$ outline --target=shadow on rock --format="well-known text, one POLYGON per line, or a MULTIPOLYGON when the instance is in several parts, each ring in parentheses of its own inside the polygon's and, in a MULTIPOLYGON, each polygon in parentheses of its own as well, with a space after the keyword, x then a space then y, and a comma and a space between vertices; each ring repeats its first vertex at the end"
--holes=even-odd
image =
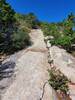
POLYGON ((5 78, 10 78, 13 74, 14 72, 15 62, 9 61, 1 64, 0 65, 0 80, 4 79, 5 78))

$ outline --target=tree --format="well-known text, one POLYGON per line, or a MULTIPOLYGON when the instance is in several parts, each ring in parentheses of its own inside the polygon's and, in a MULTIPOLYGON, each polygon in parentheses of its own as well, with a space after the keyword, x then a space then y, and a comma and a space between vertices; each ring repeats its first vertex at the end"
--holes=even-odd
POLYGON ((75 15, 71 12, 68 16, 67 20, 70 21, 72 21, 73 24, 75 21, 75 15))
POLYGON ((11 34, 13 33, 15 25, 15 20, 17 19, 14 18, 15 12, 14 11, 8 3, 7 4, 5 0, 1 0, 0 3, 0 52, 3 51, 5 51, 6 50, 8 46, 6 46, 10 43, 11 39, 11 34))
POLYGON ((12 48, 10 49, 14 50, 12 52, 20 50, 24 48, 28 45, 30 44, 30 38, 27 32, 23 31, 24 30, 19 29, 16 33, 12 34, 12 48))
POLYGON ((23 17, 26 21, 27 24, 29 28, 38 28, 38 27, 40 24, 39 20, 37 18, 34 13, 30 13, 26 15, 23 15, 23 17))
POLYGON ((46 23, 42 24, 42 29, 45 35, 45 36, 50 35, 52 35, 54 38, 54 40, 50 41, 52 44, 59 45, 66 49, 66 50, 70 50, 71 48, 71 44, 74 44, 75 42, 75 15, 72 13, 70 13, 66 19, 61 22, 55 23, 46 23))

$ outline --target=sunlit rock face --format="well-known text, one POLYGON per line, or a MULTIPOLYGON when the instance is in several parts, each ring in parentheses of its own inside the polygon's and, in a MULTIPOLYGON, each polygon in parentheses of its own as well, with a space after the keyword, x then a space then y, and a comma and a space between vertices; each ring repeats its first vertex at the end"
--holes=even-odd
POLYGON ((65 75, 69 78, 67 79, 69 79, 73 82, 75 82, 75 76, 74 78, 75 72, 75 58, 64 50, 65 49, 61 49, 58 47, 54 46, 50 48, 50 54, 54 62, 54 65, 61 70, 64 74, 65 75))
MULTIPOLYGON (((32 32, 30 34, 31 39, 33 43, 32 46, 31 46, 25 50, 20 51, 20 52, 13 55, 8 59, 14 61, 15 61, 16 66, 15 64, 14 72, 16 75, 15 79, 8 87, 5 93, 3 93, 2 98, 3 99, 0 99, 1 100, 57 100, 52 98, 56 98, 56 94, 55 93, 48 83, 49 75, 48 76, 48 71, 47 71, 50 67, 49 63, 48 65, 47 54, 47 50, 46 46, 44 42, 44 38, 43 34, 41 30, 32 30, 32 32)), ((6 62, 8 61, 7 59, 6 62)))
MULTIPOLYGON (((49 49, 50 51, 50 55, 53 60, 53 62, 54 66, 58 69, 66 76, 67 76, 68 79, 71 80, 72 83, 75 83, 75 58, 64 50, 65 49, 61 49, 58 47, 54 46, 49 49)), ((69 87, 70 96, 72 100, 75 100, 75 84, 70 84, 69 87)))

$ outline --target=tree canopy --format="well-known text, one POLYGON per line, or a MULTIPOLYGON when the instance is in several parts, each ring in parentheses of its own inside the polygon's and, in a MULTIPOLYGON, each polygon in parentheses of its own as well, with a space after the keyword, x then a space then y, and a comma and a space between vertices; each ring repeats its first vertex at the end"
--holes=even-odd
POLYGON ((55 23, 42 23, 42 25, 41 26, 45 36, 51 35, 54 36, 54 40, 50 42, 53 44, 58 45, 59 45, 66 49, 67 50, 68 50, 72 47, 70 46, 75 43, 75 15, 72 13, 70 13, 67 17, 66 19, 61 22, 55 23))

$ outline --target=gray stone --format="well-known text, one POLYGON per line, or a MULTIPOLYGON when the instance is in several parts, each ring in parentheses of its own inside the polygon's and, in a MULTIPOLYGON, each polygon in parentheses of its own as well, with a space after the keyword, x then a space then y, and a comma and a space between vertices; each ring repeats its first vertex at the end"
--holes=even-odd
POLYGON ((43 34, 41 30, 32 30, 31 34, 30 32, 31 39, 33 43, 33 45, 25 50, 21 51, 20 52, 20 53, 14 55, 9 58, 9 59, 14 60, 13 58, 15 57, 15 62, 16 64, 15 69, 17 70, 16 75, 16 77, 12 84, 7 89, 5 93, 5 94, 2 95, 2 99, 0 100, 56 100, 54 99, 53 99, 53 95, 56 99, 56 96, 54 92, 52 92, 52 88, 48 85, 50 84, 43 85, 48 81, 48 73, 47 68, 48 70, 50 66, 49 66, 47 58, 47 50, 46 46, 44 42, 44 39, 43 34), (20 58, 17 58, 18 57, 20 58))

